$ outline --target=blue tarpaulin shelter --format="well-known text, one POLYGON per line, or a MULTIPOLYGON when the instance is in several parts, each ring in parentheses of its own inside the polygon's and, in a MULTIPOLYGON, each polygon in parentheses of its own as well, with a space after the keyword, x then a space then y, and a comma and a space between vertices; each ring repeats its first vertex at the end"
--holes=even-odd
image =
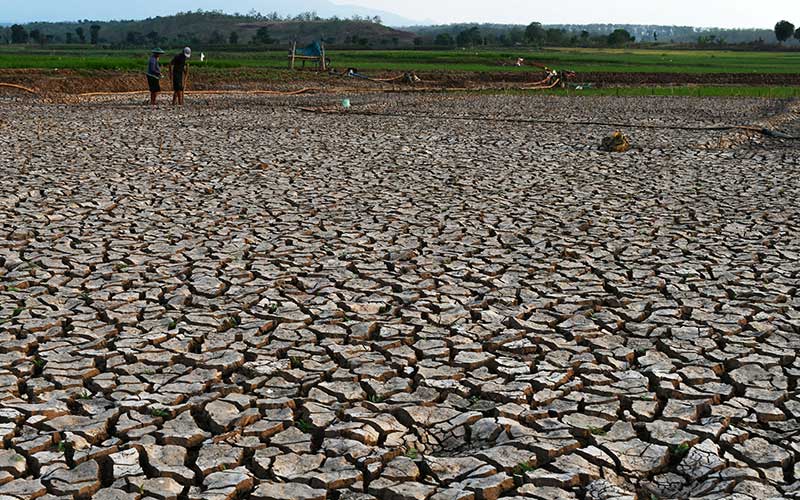
POLYGON ((296 60, 302 61, 304 66, 307 60, 317 62, 320 70, 326 70, 326 63, 324 46, 321 41, 315 41, 303 48, 298 48, 296 42, 293 43, 291 51, 289 55, 289 68, 294 69, 296 60))
POLYGON ((296 50, 296 55, 308 57, 320 57, 323 55, 323 51, 321 43, 317 41, 315 41, 305 47, 296 50))

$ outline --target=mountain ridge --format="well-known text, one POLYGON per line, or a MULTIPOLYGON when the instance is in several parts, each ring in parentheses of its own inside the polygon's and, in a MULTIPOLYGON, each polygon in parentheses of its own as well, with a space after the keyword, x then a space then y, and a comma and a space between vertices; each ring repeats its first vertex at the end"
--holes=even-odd
MULTIPOLYGON (((145 1, 120 3, 104 0, 77 0, 79 1, 46 6, 34 2, 13 2, 11 6, 4 7, 4 16, 9 24, 15 23, 26 24, 41 22, 67 22, 83 19, 89 19, 99 21, 113 21, 136 20, 161 16, 167 16, 175 13, 201 10, 210 11, 220 10, 218 0, 161 0, 155 5, 145 1)), ((253 10, 265 14, 276 12, 281 15, 294 15, 312 11, 323 17, 379 16, 387 26, 408 26, 419 25, 420 21, 403 17, 387 11, 346 4, 337 4, 327 0, 305 0, 301 3, 290 0, 233 0, 228 2, 225 13, 246 13, 253 10)))

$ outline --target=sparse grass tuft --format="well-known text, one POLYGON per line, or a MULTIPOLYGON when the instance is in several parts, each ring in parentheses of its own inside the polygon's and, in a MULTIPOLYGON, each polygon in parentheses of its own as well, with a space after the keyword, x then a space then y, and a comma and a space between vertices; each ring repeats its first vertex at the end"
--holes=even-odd
POLYGON ((534 471, 537 468, 525 462, 520 462, 515 466, 513 470, 514 474, 519 475, 523 475, 528 472, 534 471))
POLYGON ((57 449, 58 451, 66 455, 71 454, 73 451, 73 444, 66 440, 63 440, 58 442, 57 449))
POLYGON ((166 410, 162 408, 152 408, 150 411, 151 416, 159 418, 168 418, 171 414, 166 410))
POLYGON ((304 419, 299 419, 295 424, 296 427, 303 432, 309 434, 307 433, 312 433, 315 428, 313 424, 304 419))
POLYGON ((690 444, 685 443, 683 443, 679 445, 674 447, 672 451, 673 455, 677 457, 682 458, 687 455, 691 448, 690 444))
POLYGON ((591 427, 588 429, 591 434, 597 436, 605 436, 608 432, 602 428, 595 427, 591 427))
POLYGON ((241 324, 241 320, 239 317, 235 316, 230 316, 224 320, 224 325, 227 329, 231 329, 236 327, 240 325, 241 324))
POLYGON ((419 457, 419 451, 414 448, 409 448, 406 452, 404 456, 412 460, 417 460, 419 457))

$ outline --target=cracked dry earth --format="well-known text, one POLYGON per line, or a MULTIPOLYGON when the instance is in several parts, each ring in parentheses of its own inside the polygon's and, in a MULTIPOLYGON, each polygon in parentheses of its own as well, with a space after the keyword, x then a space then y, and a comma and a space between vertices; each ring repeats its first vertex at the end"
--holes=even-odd
POLYGON ((753 123, 781 116, 787 130, 797 130, 796 104, 761 100, 369 95, 352 98, 357 109, 402 113, 408 117, 323 115, 297 111, 298 106, 331 104, 333 97, 194 99, 184 110, 152 110, 126 99, 63 106, 6 100, 0 112, 0 500, 40 498, 266 500, 723 499, 800 498, 800 295, 800 173, 797 144, 762 138, 728 141, 724 133, 629 129, 638 150, 615 156, 594 149, 609 128, 436 119, 429 115, 538 117, 700 125, 753 123))

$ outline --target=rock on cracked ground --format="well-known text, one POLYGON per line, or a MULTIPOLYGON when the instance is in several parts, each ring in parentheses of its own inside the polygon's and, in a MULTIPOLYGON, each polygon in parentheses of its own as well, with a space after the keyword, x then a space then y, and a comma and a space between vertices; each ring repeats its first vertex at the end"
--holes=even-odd
POLYGON ((799 129, 789 102, 714 99, 576 99, 545 97, 408 97, 374 95, 353 97, 355 107, 407 116, 320 115, 301 112, 296 107, 329 103, 333 98, 208 98, 176 112, 119 99, 65 106, 6 101, 0 110, 0 498, 394 500, 800 498, 800 359, 800 173, 797 144, 711 132, 628 130, 637 149, 621 156, 599 153, 595 147, 610 128, 438 119, 431 115, 540 117, 705 125, 780 119, 787 129, 799 129))

